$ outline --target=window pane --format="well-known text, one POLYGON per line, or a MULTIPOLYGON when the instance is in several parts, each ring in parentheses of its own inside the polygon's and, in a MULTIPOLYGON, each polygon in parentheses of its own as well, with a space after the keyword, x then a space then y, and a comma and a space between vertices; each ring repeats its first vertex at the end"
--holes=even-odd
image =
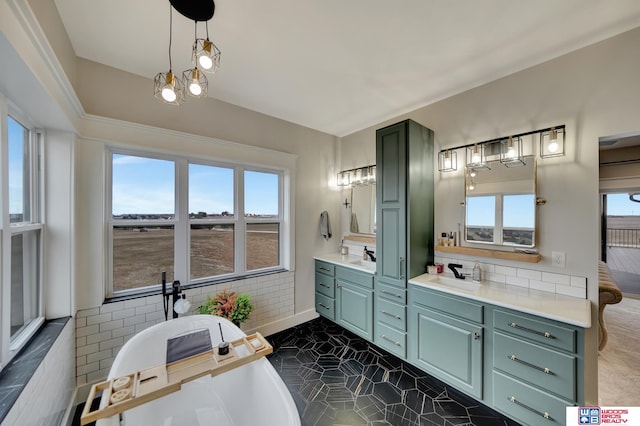
POLYGON ((113 154, 112 161, 112 211, 113 219, 175 219, 175 166, 173 161, 162 160, 128 155, 113 154))
POLYGON ((29 131, 24 127, 10 117, 8 117, 8 135, 9 201, 10 223, 31 222, 30 205, 30 187, 29 146, 29 131))
POLYGON ((11 240, 11 333, 11 339, 33 320, 39 317, 39 296, 38 285, 40 272, 39 267, 39 230, 12 235, 11 240))
POLYGON ((279 223, 255 223, 253 224, 247 224, 246 243, 246 266, 247 270, 252 270, 270 267, 274 267, 279 265, 279 223))
POLYGON ((200 218, 226 216, 234 216, 234 170, 229 168, 225 168, 193 164, 189 164, 189 210, 191 218, 200 218))
POLYGON ((479 196, 477 197, 466 197, 466 239, 471 241, 494 242, 495 214, 495 196, 479 196))
POLYGON ((533 242, 535 223, 535 202, 533 194, 521 194, 517 195, 503 195, 503 242, 506 244, 529 246, 533 246, 533 242))
POLYGON ((270 173, 250 171, 245 171, 244 176, 244 185, 245 217, 264 217, 269 218, 278 217, 279 213, 279 196, 278 185, 279 175, 274 173, 270 173))
POLYGON ((129 227, 114 227, 113 232, 113 288, 114 292, 153 285, 161 283, 161 271, 167 271, 167 281, 173 281, 174 271, 174 226, 154 226, 150 227, 138 226, 129 227))
POLYGON ((190 273, 191 279, 195 279, 215 276, 234 272, 234 224, 191 224, 190 247, 190 273))

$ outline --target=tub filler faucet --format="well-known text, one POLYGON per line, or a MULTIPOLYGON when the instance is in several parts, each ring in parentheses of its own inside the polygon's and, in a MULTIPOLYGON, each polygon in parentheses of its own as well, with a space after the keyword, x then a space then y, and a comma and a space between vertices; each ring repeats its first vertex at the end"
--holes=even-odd
POLYGON ((171 296, 172 302, 172 318, 178 318, 178 315, 186 313, 191 308, 191 303, 186 299, 186 295, 182 291, 179 280, 174 280, 172 284, 171 294, 166 290, 166 272, 162 271, 162 293, 164 301, 164 306, 165 320, 168 320, 169 299, 171 296))

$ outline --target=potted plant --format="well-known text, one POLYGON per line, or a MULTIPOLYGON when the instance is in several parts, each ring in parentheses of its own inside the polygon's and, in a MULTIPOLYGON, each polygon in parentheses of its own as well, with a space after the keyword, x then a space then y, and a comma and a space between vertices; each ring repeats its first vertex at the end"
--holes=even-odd
POLYGON ((232 322, 237 326, 249 319, 251 313, 254 307, 251 303, 250 296, 246 293, 237 294, 229 289, 224 289, 212 298, 208 297, 206 303, 196 309, 198 313, 214 315, 226 318, 232 322))

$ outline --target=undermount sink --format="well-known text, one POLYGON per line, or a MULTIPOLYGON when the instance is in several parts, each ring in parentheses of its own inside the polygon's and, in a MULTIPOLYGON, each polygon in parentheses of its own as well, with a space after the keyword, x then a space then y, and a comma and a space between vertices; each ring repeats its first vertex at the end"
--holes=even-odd
POLYGON ((464 280, 460 279, 451 278, 442 276, 435 276, 431 279, 428 280, 431 282, 440 284, 444 286, 454 287, 465 290, 473 290, 478 289, 482 284, 477 282, 472 281, 470 277, 466 277, 464 280))
POLYGON ((350 262, 349 263, 356 266, 365 268, 369 270, 375 271, 376 269, 376 264, 373 262, 365 261, 361 259, 357 259, 350 262))

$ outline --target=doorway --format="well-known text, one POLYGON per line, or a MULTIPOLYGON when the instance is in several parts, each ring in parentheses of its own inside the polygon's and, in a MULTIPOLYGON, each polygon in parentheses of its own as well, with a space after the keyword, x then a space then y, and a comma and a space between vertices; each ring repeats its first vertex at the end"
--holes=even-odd
POLYGON ((640 363, 640 202, 636 202, 640 197, 634 194, 640 193, 640 131, 634 134, 618 135, 600 139, 600 160, 599 176, 601 200, 601 259, 606 262, 623 295, 622 301, 616 304, 607 305, 603 313, 609 337, 606 345, 598 354, 598 384, 599 404, 603 406, 637 406, 640 402, 637 395, 637 384, 640 379, 640 373, 637 368, 640 363))

